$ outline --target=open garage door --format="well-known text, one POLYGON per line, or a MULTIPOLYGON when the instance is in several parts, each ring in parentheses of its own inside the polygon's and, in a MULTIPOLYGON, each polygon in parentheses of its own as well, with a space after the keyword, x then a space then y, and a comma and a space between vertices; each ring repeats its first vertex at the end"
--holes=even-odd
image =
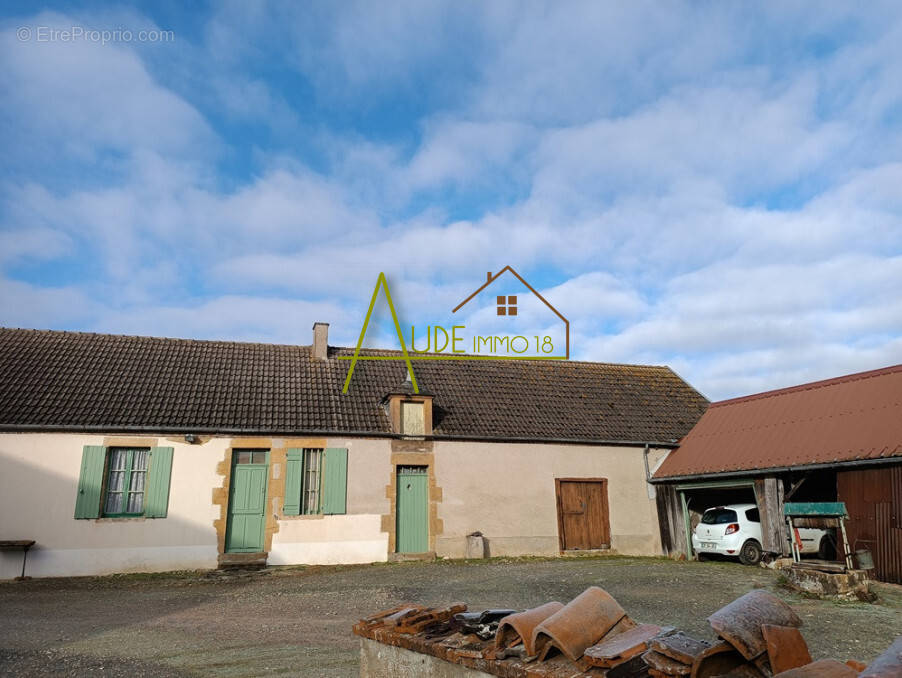
POLYGON ((707 509, 726 505, 745 504, 758 504, 753 480, 739 480, 735 481, 714 481, 707 483, 680 485, 676 488, 679 494, 683 509, 686 534, 687 556, 691 557, 695 555, 692 548, 691 536, 701 519, 702 515, 707 509))

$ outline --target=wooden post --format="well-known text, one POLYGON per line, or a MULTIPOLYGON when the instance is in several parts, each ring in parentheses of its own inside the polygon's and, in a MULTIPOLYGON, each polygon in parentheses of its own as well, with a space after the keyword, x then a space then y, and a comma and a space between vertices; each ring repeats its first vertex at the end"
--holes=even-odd
POLYGON ((773 475, 763 478, 756 478, 755 483, 755 493, 759 504, 762 532, 762 547, 764 551, 781 555, 789 554, 789 545, 784 531, 783 500, 784 490, 782 481, 773 475))
POLYGON ((689 556, 688 545, 686 541, 685 521, 680 500, 678 493, 673 485, 663 484, 656 487, 656 500, 660 529, 662 547, 666 555, 684 554, 689 556))
POLYGON ((839 517, 839 522, 843 540, 846 564, 849 570, 853 569, 853 560, 848 541, 845 526, 845 517, 839 517))

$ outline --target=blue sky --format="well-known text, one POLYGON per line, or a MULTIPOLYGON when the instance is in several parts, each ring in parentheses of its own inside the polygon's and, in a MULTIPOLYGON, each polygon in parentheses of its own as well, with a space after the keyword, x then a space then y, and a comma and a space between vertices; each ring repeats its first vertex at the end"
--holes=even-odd
MULTIPOLYGON (((354 344, 378 273, 386 272, 406 324, 451 323, 450 309, 485 280, 485 274, 511 264, 570 320, 572 357, 599 361, 668 364, 709 397, 718 399, 902 362, 902 10, 897 3, 806 3, 312 2, 133 3, 4 3, 0 25, 0 145, 0 325, 186 337, 309 343, 313 321, 331 322, 331 344, 354 344), (72 28, 118 32, 111 41, 47 37, 72 28), (140 31, 171 31, 171 39, 139 39, 140 31)), ((544 333, 547 320, 525 307, 522 332, 544 333)), ((463 321, 498 328, 475 306, 463 321)), ((395 347, 384 326, 368 343, 395 347)))

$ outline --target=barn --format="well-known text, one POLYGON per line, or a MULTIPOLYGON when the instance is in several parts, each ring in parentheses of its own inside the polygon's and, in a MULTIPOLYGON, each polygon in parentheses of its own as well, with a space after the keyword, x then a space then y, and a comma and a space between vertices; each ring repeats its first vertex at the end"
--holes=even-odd
POLYGON ((875 576, 882 581, 902 583, 902 364, 884 368, 713 403, 676 449, 668 455, 654 474, 663 548, 669 553, 692 556, 690 531, 705 508, 731 503, 758 503, 762 526, 763 550, 772 554, 788 554, 790 549, 783 513, 784 502, 845 501, 849 517, 846 526, 850 548, 871 550, 875 563, 875 576))

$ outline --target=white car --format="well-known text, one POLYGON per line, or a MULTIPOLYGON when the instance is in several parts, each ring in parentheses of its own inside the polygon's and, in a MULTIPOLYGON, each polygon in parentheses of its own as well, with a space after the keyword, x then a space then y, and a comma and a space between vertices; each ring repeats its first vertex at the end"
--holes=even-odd
MULTIPOLYGON (((705 511, 692 536, 693 550, 699 554, 716 554, 738 558, 744 565, 756 565, 762 558, 762 543, 760 517, 758 507, 754 504, 735 504, 710 508, 705 511)), ((825 530, 814 528, 797 528, 802 554, 817 554, 823 559, 828 560, 832 541, 825 530)))
POLYGON ((757 506, 753 504, 736 504, 711 508, 705 511, 692 536, 693 550, 699 554, 717 554, 727 556, 738 557, 743 564, 752 565, 757 564, 762 557, 760 516, 757 506))

